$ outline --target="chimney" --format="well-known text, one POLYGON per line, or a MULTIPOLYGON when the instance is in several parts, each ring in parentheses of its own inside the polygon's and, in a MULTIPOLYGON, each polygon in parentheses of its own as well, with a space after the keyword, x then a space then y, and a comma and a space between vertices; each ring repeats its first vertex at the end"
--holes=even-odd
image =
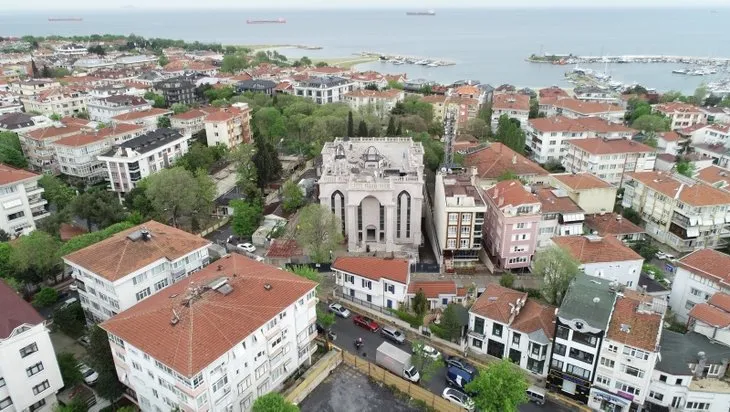
POLYGON ((694 376, 701 379, 703 376, 704 369, 706 365, 707 361, 705 352, 701 351, 697 353, 698 359, 698 361, 696 367, 695 365, 694 376))
POLYGON ((513 165, 517 163, 517 155, 515 155, 517 154, 513 155, 512 159, 512 163, 513 165))

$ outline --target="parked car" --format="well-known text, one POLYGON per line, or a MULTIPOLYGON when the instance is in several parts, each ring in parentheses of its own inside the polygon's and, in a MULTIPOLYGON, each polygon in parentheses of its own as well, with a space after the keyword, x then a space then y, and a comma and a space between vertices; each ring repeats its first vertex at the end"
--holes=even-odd
POLYGON ((403 344, 405 341, 405 335, 399 330, 393 327, 389 326, 384 326, 381 330, 381 334, 386 338, 398 344, 403 344))
POLYGON ((446 365, 460 369, 474 376, 477 372, 477 369, 472 365, 465 360, 456 356, 447 356, 445 360, 446 365))
POLYGON ((338 316, 342 317, 343 318, 348 318, 351 314, 351 313, 348 309, 337 303, 333 303, 329 305, 329 310, 338 316))
POLYGON ((253 244, 249 243, 240 243, 242 244, 238 244, 237 247, 238 249, 248 253, 253 253, 256 251, 256 247, 253 244))
POLYGON ((422 350, 424 355, 434 360, 438 360, 441 355, 439 351, 432 347, 428 345, 423 345, 422 350))
POLYGON ((464 391, 466 390, 466 385, 470 383, 473 379, 473 375, 461 369, 452 366, 447 368, 446 381, 447 385, 458 389, 464 391))
POLYGON ((74 280, 69 286, 68 289, 73 292, 79 291, 78 290, 78 286, 74 280))
POLYGON ((655 254, 656 258, 660 259, 661 260, 668 260, 670 261, 675 260, 675 256, 667 253, 660 251, 655 254))
POLYGON ((90 340, 88 336, 84 335, 77 340, 80 345, 84 347, 89 347, 90 345, 90 340))
POLYGON ((240 241, 244 240, 242 238, 232 235, 227 238, 226 243, 233 245, 234 244, 243 243, 240 241))
POLYGON ((445 388, 442 394, 443 398, 469 411, 474 411, 475 407, 473 400, 469 396, 458 390, 451 388, 445 388))
POLYGON ((78 365, 79 370, 81 373, 86 384, 90 385, 94 385, 97 381, 99 376, 98 373, 85 364, 80 362, 78 365))
POLYGON ((353 322, 357 325, 366 329, 372 332, 377 332, 381 327, 372 319, 362 315, 358 315, 353 318, 353 322))
POLYGON ((78 299, 76 298, 70 298, 66 300, 60 305, 59 309, 64 309, 78 302, 78 299))

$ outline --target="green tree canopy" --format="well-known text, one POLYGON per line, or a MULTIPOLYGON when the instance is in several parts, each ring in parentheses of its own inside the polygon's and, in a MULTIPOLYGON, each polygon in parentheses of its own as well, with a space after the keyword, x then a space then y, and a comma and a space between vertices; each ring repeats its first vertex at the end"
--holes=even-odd
POLYGON ((43 197, 50 203, 56 206, 56 210, 63 210, 71 203, 76 196, 76 192, 75 189, 71 188, 57 177, 44 174, 39 181, 39 185, 44 189, 43 197))
POLYGON ((289 402, 278 392, 271 392, 258 398, 257 398, 252 407, 252 412, 298 412, 301 410, 297 406, 289 402))
POLYGON ((655 132, 670 131, 670 119, 658 114, 646 114, 639 117, 632 122, 631 126, 635 129, 640 130, 646 132, 655 132))
POLYGON ((237 73, 249 67, 246 57, 239 55, 232 54, 224 55, 220 71, 227 73, 237 73))
POLYGON ((109 191, 101 189, 92 189, 81 194, 74 199, 71 204, 71 209, 74 214, 86 221, 88 230, 92 232, 95 228, 101 229, 124 220, 126 213, 115 194, 109 191))
POLYGON ((34 296, 32 302, 34 306, 41 308, 48 307, 52 305, 58 301, 58 292, 54 288, 48 287, 42 287, 40 291, 34 296))
POLYGON ((490 364, 488 368, 482 370, 471 382, 466 385, 466 390, 477 394, 472 398, 477 409, 484 412, 517 412, 519 405, 527 402, 526 391, 529 385, 526 376, 519 368, 505 358, 498 362, 490 364))
POLYGON ((452 341, 457 341, 461 338, 464 325, 460 318, 459 319, 460 314, 464 308, 454 303, 450 303, 444 310, 440 320, 440 326, 444 331, 448 339, 452 341))
POLYGON ((505 113, 499 118, 497 131, 495 135, 496 140, 502 143, 518 153, 523 154, 525 149, 525 144, 526 138, 518 123, 514 119, 510 119, 505 113))
POLYGON ((7 132, 0 132, 0 162, 16 168, 23 168, 27 167, 28 163, 23 153, 17 133, 7 132))
POLYGON ((78 367, 78 361, 73 353, 64 352, 57 355, 57 360, 63 381, 64 385, 65 386, 70 388, 82 382, 83 377, 78 367))
POLYGON ((683 159, 676 163, 676 171, 681 174, 688 177, 692 177, 695 171, 695 164, 686 159, 683 159))
POLYGON ((254 232, 258 229, 260 223, 263 216, 263 208, 258 200, 251 201, 239 200, 232 200, 229 205, 233 207, 232 226, 232 231, 237 235, 246 238, 250 238, 254 232))
POLYGON ((263 188, 280 178, 282 171, 282 166, 277 153, 271 141, 262 137, 256 137, 254 142, 256 151, 252 157, 252 161, 255 166, 257 173, 257 183, 258 187, 263 188))
POLYGON ((416 293, 413 299, 412 304, 414 313, 419 317, 423 318, 428 311, 429 303, 427 299, 423 290, 419 289, 416 293))
POLYGON ((435 374, 443 365, 441 356, 438 356, 435 360, 425 349, 426 345, 423 340, 416 340, 412 346, 412 355, 411 360, 412 364, 419 372, 421 379, 421 383, 425 384, 433 378, 435 374))
POLYGON ((558 246, 554 246, 538 252, 535 259, 533 272, 538 278, 542 278, 543 282, 542 293, 546 300, 551 304, 559 307, 571 282, 579 272, 579 264, 574 257, 565 250, 558 246))
POLYGON ((305 201, 303 192, 301 187, 292 180, 287 180, 282 189, 282 195, 281 193, 282 201, 281 206, 285 212, 292 212, 296 211, 299 207, 303 206, 305 201))
POLYGON ((96 324, 90 328, 89 335, 90 344, 87 350, 90 365, 99 375, 95 389, 96 393, 103 398, 108 400, 114 402, 124 393, 124 387, 118 380, 110 345, 107 333, 96 324))
POLYGON ((38 230, 37 230, 26 236, 19 237, 12 245, 12 250, 9 263, 19 281, 30 284, 38 283, 47 279, 51 279, 60 272, 61 266, 61 262, 59 254, 59 242, 49 234, 38 230))
POLYGON ((471 135, 480 140, 483 140, 489 137, 490 133, 490 125, 482 119, 476 118, 468 120, 463 131, 467 134, 471 135))
POLYGON ((215 184, 205 172, 194 174, 181 167, 166 168, 146 178, 146 195, 155 207, 159 215, 165 217, 166 221, 177 227, 183 226, 192 228, 194 220, 211 215, 215 195, 215 184))
POLYGON ((79 301, 73 304, 64 308, 58 308, 53 313, 54 324, 58 326, 61 331, 75 339, 81 336, 85 330, 86 324, 84 313, 79 301))
POLYGON ((144 94, 144 99, 153 102, 153 107, 158 108, 162 108, 166 107, 166 102, 164 97, 151 91, 149 91, 144 94))
POLYGON ((280 111, 273 107, 266 107, 258 110, 254 113, 253 120, 255 126, 261 136, 267 139, 269 143, 278 144, 280 139, 286 136, 286 132, 285 119, 280 111))
POLYGON ((333 251, 343 240, 342 229, 340 219, 332 213, 329 209, 318 204, 311 204, 300 211, 299 219, 297 227, 296 236, 299 246, 306 250, 312 261, 319 263, 328 262, 331 260, 330 251, 333 251))
POLYGON ((171 106, 171 110, 172 110, 174 114, 179 114, 184 113, 190 110, 189 106, 186 105, 181 103, 175 103, 171 106))
POLYGON ((170 128, 171 126, 171 119, 167 116, 161 116, 157 118, 157 127, 160 128, 170 128))

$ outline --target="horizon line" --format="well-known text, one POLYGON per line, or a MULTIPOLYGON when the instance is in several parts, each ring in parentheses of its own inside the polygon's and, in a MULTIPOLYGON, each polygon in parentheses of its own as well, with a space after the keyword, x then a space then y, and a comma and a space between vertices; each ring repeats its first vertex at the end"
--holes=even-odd
POLYGON ((11 14, 7 12, 46 12, 50 11, 85 10, 89 12, 102 11, 118 11, 122 10, 133 11, 158 10, 172 11, 193 10, 282 10, 298 11, 319 10, 339 11, 348 10, 428 10, 432 9, 436 11, 443 10, 487 10, 491 9, 502 10, 610 10, 630 9, 634 10, 638 9, 653 10, 672 9, 699 10, 704 9, 708 11, 719 10, 730 10, 730 5, 715 5, 711 4, 689 5, 680 4, 660 5, 625 4, 615 6, 602 4, 594 6, 586 5, 564 5, 542 6, 514 5, 481 5, 438 7, 431 7, 425 6, 420 8, 399 6, 395 7, 382 6, 372 7, 361 5, 354 5, 346 7, 319 6, 305 7, 273 7, 269 5, 259 7, 250 5, 242 6, 188 6, 174 7, 144 6, 120 6, 96 8, 80 7, 67 7, 60 9, 38 8, 29 8, 5 9, 0 15, 11 14))

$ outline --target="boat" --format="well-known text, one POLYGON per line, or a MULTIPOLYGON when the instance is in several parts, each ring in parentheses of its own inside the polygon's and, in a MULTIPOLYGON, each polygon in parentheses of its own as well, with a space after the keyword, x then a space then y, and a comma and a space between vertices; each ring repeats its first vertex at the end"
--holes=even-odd
POLYGON ((249 24, 282 24, 286 23, 286 20, 282 18, 277 18, 279 19, 267 20, 247 20, 246 23, 249 24))
POLYGON ((427 60, 419 60, 415 62, 415 64, 420 65, 426 65, 430 62, 427 60))
POLYGON ((429 63, 425 66, 432 67, 437 67, 441 66, 439 64, 435 62, 430 62, 432 63, 429 63))
POLYGON ((435 16, 435 14, 436 14, 434 10, 430 9, 431 10, 421 11, 414 11, 406 12, 406 15, 413 16, 435 16))
POLYGON ((76 17, 73 17, 69 18, 48 18, 48 21, 51 22, 78 22, 83 21, 83 18, 76 17))
POLYGON ((677 74, 681 74, 685 75, 689 73, 689 70, 687 69, 676 69, 671 71, 673 72, 671 73, 677 74))

